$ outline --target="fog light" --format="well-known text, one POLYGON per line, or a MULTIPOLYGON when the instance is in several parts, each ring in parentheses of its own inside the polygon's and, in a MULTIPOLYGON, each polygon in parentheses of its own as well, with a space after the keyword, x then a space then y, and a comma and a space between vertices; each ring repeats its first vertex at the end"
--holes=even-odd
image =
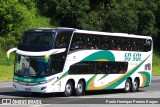
POLYGON ((42 87, 41 90, 45 90, 46 88, 47 87, 42 87))

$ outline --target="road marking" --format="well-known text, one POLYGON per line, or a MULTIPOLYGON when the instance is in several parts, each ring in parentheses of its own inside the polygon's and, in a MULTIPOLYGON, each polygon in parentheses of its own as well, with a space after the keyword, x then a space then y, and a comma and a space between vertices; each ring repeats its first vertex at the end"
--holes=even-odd
POLYGON ((5 87, 0 87, 1 88, 12 88, 12 86, 3 86, 5 87))
POLYGON ((134 93, 132 94, 129 95, 136 95, 145 94, 147 93, 134 93))
POLYGON ((160 93, 160 92, 153 92, 156 93, 160 93))

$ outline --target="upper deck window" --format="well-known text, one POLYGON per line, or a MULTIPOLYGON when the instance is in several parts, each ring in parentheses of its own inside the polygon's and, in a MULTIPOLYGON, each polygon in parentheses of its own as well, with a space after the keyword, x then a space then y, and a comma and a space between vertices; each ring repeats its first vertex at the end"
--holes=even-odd
POLYGON ((51 46, 53 42, 54 36, 53 38, 53 33, 47 32, 26 32, 26 34, 25 32, 21 43, 22 45, 33 46, 51 46))

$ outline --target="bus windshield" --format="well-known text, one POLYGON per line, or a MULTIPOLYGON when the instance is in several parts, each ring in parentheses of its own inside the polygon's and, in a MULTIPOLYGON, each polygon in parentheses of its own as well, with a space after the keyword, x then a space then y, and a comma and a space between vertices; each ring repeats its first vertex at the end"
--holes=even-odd
POLYGON ((21 42, 21 45, 34 46, 51 46, 53 42, 54 37, 53 37, 52 33, 48 32, 25 32, 21 42))
POLYGON ((16 54, 18 55, 16 55, 15 66, 14 75, 20 77, 28 78, 32 77, 37 78, 45 77, 56 74, 61 72, 63 68, 63 65, 64 61, 55 60, 53 59, 49 59, 48 63, 47 64, 44 60, 44 57, 42 56, 37 57, 29 56, 24 56, 16 54))
POLYGON ((16 58, 14 74, 17 76, 22 77, 44 77, 50 74, 49 69, 49 64, 44 62, 44 58, 42 57, 30 57, 17 55, 16 58))

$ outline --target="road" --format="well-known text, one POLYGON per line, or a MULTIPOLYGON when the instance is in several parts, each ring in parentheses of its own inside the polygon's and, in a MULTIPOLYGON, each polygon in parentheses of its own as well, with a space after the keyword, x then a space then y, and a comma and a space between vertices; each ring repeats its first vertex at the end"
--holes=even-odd
MULTIPOLYGON (((32 94, 28 92, 14 91, 12 88, 12 82, 0 83, 0 98, 12 98, 17 99, 15 98, 31 99, 29 98, 36 99, 42 99, 43 104, 74 104, 105 104, 106 99, 114 98, 121 98, 119 99, 126 98, 159 98, 160 100, 160 78, 158 77, 154 77, 156 78, 152 78, 152 81, 151 86, 145 88, 141 88, 140 87, 139 92, 133 93, 122 93, 121 90, 116 90, 98 91, 86 92, 86 95, 82 96, 73 96, 65 98, 59 93, 49 94, 44 94, 38 97, 33 96, 32 94)), ((93 105, 92 107, 94 107, 93 105)))

